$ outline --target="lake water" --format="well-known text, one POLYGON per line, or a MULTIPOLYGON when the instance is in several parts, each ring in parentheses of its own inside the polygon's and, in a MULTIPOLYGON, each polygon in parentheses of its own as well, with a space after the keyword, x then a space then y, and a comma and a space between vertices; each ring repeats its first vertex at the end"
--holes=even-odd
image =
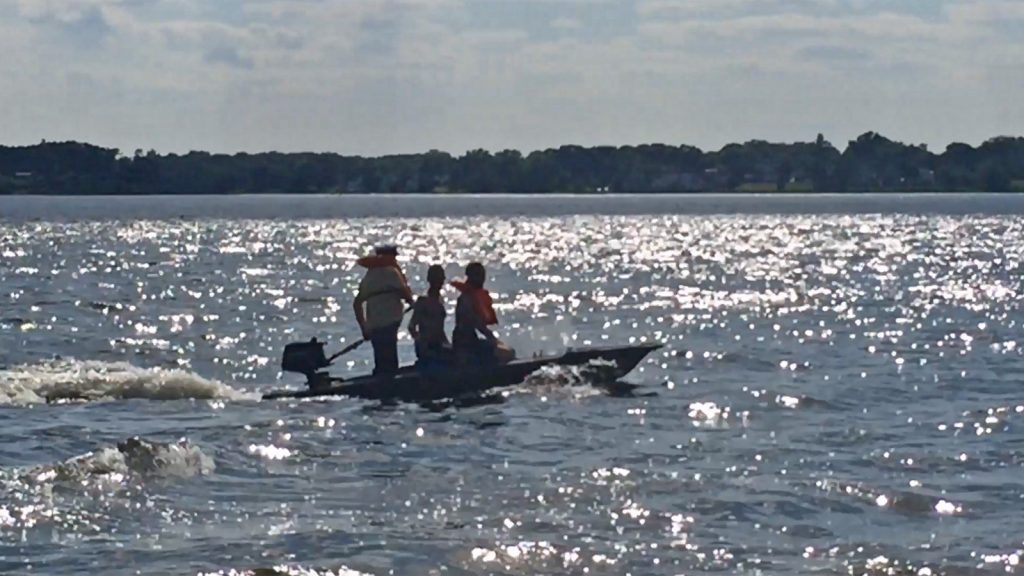
MULTIPOLYGON (((1024 197, 1012 195, 729 196, 723 196, 10 198, 0 197, 0 574, 655 574, 998 574, 1018 572, 1024 545, 1024 316, 1021 312, 1024 251, 1024 197), (358 400, 260 401, 262 391, 301 387, 301 376, 278 372, 283 345, 317 335, 334 350, 358 338, 349 301, 360 276, 353 260, 381 241, 395 241, 414 290, 423 291, 426 265, 441 262, 453 278, 470 259, 486 262, 504 336, 522 353, 655 340, 665 344, 625 379, 639 386, 630 397, 607 395, 574 370, 546 371, 477 405, 388 405, 358 400), (46 395, 77 396, 84 400, 47 404, 46 395)), ((357 374, 371 369, 366 346, 339 361, 336 374, 357 374)), ((400 354, 412 361, 412 345, 403 331, 400 354)))

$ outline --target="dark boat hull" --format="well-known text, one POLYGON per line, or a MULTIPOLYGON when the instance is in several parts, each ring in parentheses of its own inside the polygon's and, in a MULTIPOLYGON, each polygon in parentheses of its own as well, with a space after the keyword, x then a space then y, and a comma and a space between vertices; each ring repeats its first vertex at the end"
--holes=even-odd
POLYGON ((490 389, 518 384, 542 367, 551 365, 580 366, 600 359, 614 364, 608 367, 613 378, 620 378, 630 372, 651 352, 661 347, 658 343, 642 345, 574 350, 555 356, 520 359, 501 366, 480 366, 456 370, 421 371, 413 366, 404 367, 393 377, 362 376, 346 380, 338 378, 326 378, 321 385, 304 390, 290 390, 270 392, 262 397, 267 400, 287 398, 295 399, 326 396, 345 396, 376 400, 426 401, 457 397, 484 392, 490 389))

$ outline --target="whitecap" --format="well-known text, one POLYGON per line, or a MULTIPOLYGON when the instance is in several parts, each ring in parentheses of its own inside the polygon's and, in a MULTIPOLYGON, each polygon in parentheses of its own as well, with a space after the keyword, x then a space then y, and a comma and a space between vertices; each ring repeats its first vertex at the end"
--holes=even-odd
POLYGON ((132 437, 120 442, 115 446, 107 446, 76 456, 55 464, 37 466, 26 471, 21 476, 31 484, 46 484, 54 482, 105 480, 118 483, 133 477, 176 477, 181 478, 211 474, 215 469, 214 461, 197 446, 185 439, 175 442, 167 443, 132 437))
POLYGON ((259 399, 258 394, 244 392, 218 381, 204 378, 194 373, 179 369, 141 368, 125 362, 82 361, 71 359, 60 359, 12 367, 0 371, 0 404, 31 404, 67 400, 130 399, 137 398, 159 400, 201 399, 253 400, 259 399))
POLYGON ((553 365, 543 366, 527 376, 520 389, 540 396, 546 399, 550 395, 561 397, 581 398, 601 394, 601 387, 614 383, 617 369, 614 362, 597 359, 582 365, 575 366, 553 365))
POLYGON ((282 565, 253 570, 243 569, 235 569, 219 570, 215 572, 199 572, 196 576, 321 576, 373 576, 344 566, 334 569, 319 569, 300 566, 282 565))

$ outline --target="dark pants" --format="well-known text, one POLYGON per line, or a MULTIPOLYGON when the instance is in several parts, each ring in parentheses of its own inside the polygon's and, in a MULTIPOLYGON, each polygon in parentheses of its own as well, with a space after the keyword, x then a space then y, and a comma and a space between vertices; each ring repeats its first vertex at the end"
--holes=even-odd
POLYGON ((393 374, 398 371, 398 363, 397 340, 400 323, 389 326, 371 330, 370 335, 370 341, 372 345, 374 353, 374 365, 374 375, 393 374))
POLYGON ((417 361, 417 368, 421 370, 442 370, 447 368, 451 365, 453 358, 453 352, 451 348, 439 343, 431 345, 426 345, 417 343, 416 347, 417 361))
POLYGON ((496 364, 495 353, 495 346, 487 340, 477 338, 460 338, 454 345, 454 353, 459 362, 464 364, 483 365, 487 365, 496 364))

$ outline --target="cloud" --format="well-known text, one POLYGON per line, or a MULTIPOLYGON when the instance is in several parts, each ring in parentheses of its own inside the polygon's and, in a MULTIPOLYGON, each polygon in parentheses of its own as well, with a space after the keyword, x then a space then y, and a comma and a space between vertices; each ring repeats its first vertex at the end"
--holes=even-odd
POLYGON ((844 63, 866 63, 871 60, 871 56, 867 51, 840 46, 828 45, 812 45, 801 48, 797 52, 797 56, 801 59, 807 61, 819 61, 827 64, 844 63))
POLYGON ((950 20, 960 22, 988 24, 1004 22, 1010 20, 1019 23, 1024 22, 1024 3, 1016 1, 996 0, 963 0, 955 2, 947 2, 943 7, 950 20))
POLYGON ((254 65, 252 58, 242 55, 237 48, 226 46, 218 46, 208 50, 204 55, 207 62, 225 64, 231 67, 245 69, 252 69, 254 65))
POLYGON ((370 154, 442 148, 456 152, 474 147, 530 149, 568 143, 689 142, 709 149, 730 140, 812 138, 819 130, 838 142, 870 128, 914 141, 981 138, 988 132, 1024 131, 1024 106, 1021 102, 1024 2, 1007 0, 669 0, 478 2, 471 0, 246 0, 0 0, 0 68, 17 81, 0 84, 0 121, 7 137, 29 142, 58 137, 92 140, 129 149, 317 149, 370 154), (90 120, 70 119, 87 101, 90 120), (73 75, 92 81, 62 82, 73 75))
POLYGON ((106 40, 113 30, 104 13, 103 3, 84 0, 80 3, 58 2, 19 2, 20 13, 32 23, 47 30, 53 38, 66 41, 78 48, 89 48, 98 46, 106 40))
POLYGON ((551 21, 551 27, 556 29, 567 30, 578 30, 584 26, 579 20, 568 17, 560 17, 551 21))

